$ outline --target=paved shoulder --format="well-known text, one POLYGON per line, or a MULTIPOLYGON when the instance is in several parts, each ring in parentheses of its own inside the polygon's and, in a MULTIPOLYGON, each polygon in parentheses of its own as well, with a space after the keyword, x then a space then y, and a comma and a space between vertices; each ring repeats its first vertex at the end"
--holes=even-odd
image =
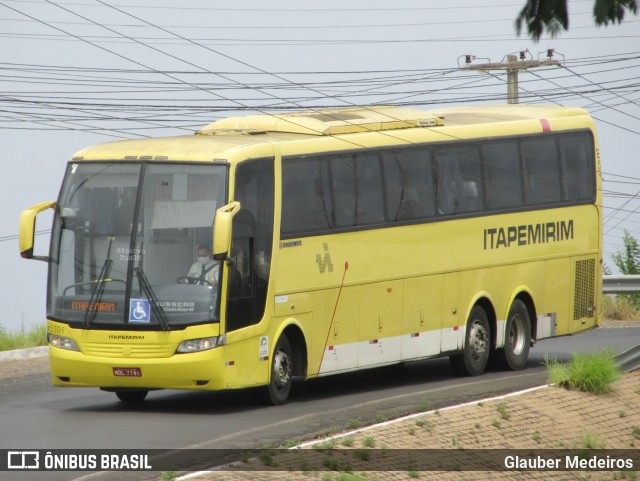
POLYGON ((4 351, 0 351, 0 362, 7 361, 11 361, 28 359, 39 358, 48 356, 48 346, 39 346, 39 347, 23 349, 4 351))
POLYGON ((49 370, 48 346, 42 346, 35 348, 0 352, 0 379, 5 379, 14 377, 18 377, 45 372, 49 370))

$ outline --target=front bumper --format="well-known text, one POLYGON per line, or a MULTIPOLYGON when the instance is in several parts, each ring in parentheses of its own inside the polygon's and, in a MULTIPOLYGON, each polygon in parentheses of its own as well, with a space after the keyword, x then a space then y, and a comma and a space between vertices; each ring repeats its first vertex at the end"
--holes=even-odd
POLYGON ((219 390, 228 388, 224 375, 223 346, 201 352, 178 354, 163 358, 117 358, 88 356, 80 352, 62 349, 50 346, 50 361, 52 381, 55 386, 72 387, 134 388, 139 389, 178 389, 219 390), (117 376, 116 372, 128 372, 128 376, 117 376))

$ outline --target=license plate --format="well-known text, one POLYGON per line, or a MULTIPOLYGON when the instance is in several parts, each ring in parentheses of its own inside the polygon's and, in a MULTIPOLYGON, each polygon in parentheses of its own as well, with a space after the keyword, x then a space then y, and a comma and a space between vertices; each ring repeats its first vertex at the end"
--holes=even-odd
POLYGON ((141 369, 136 367, 114 367, 113 372, 114 376, 127 377, 142 377, 141 369))

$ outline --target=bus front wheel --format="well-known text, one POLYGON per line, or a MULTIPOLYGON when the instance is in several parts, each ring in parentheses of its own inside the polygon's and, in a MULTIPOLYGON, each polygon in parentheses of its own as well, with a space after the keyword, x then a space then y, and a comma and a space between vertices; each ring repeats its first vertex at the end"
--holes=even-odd
POLYGON ((278 405, 286 404, 291 388, 293 377, 293 360, 291 346, 287 337, 284 333, 279 339, 275 347, 271 362, 271 371, 269 384, 263 388, 263 393, 262 398, 267 404, 278 405))
POLYGON ((116 391, 115 393, 119 400, 123 402, 128 404, 141 403, 146 397, 149 391, 145 390, 125 390, 121 391, 116 391))
POLYGON ((486 368, 489 357, 491 342, 490 327, 487 315, 484 309, 480 306, 476 304, 471 311, 467 324, 465 341, 463 351, 458 354, 450 356, 450 360, 453 368, 458 374, 468 376, 476 376, 482 374, 486 368))

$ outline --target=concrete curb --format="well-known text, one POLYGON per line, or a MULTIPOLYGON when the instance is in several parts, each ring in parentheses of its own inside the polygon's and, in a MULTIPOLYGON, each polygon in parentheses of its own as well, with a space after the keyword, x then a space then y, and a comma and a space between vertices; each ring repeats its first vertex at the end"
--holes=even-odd
POLYGON ((48 346, 41 346, 34 348, 22 349, 7 351, 0 351, 0 361, 10 361, 30 359, 37 358, 46 357, 49 352, 48 346))
MULTIPOLYGON (((498 400, 501 400, 522 395, 551 387, 553 385, 547 384, 488 398, 485 398, 468 402, 445 407, 440 409, 414 413, 387 421, 370 425, 360 428, 346 431, 330 436, 301 443, 287 449, 294 450, 308 448, 325 443, 329 441, 340 439, 364 432, 395 425, 403 422, 409 420, 448 411, 454 411, 458 409, 498 400)), ((223 465, 213 466, 207 470, 188 473, 175 479, 178 481, 186 481, 192 479, 197 479, 214 471, 223 471, 229 468, 235 467, 243 464, 243 462, 234 462, 223 465)), ((255 462, 258 458, 252 458, 246 462, 255 462)))

